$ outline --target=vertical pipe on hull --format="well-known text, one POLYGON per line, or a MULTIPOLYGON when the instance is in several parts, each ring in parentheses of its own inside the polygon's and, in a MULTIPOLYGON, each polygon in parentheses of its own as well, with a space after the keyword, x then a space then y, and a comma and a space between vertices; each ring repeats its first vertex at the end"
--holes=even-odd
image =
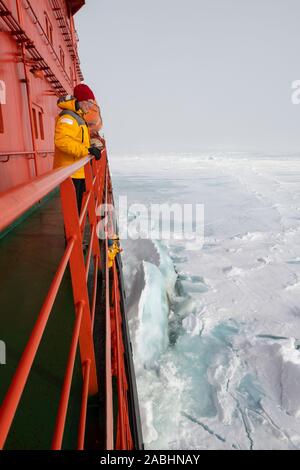
MULTIPOLYGON (((74 52, 76 49, 75 40, 74 21, 73 17, 70 14, 70 28, 72 41, 74 52)), ((77 60, 75 55, 74 53, 73 66, 73 87, 75 87, 79 82, 77 74, 76 63, 77 60)))
MULTIPOLYGON (((28 110, 29 112, 31 132, 32 144, 34 156, 34 161, 35 175, 37 176, 39 175, 38 170, 38 164, 37 160, 38 156, 37 152, 35 136, 34 131, 34 126, 32 110, 32 103, 30 86, 29 82, 29 78, 26 65, 25 51, 24 44, 22 44, 21 47, 24 70, 25 79, 27 95, 28 110)), ((20 4, 20 0, 16 0, 16 5, 19 25, 22 27, 23 23, 22 18, 20 4)))

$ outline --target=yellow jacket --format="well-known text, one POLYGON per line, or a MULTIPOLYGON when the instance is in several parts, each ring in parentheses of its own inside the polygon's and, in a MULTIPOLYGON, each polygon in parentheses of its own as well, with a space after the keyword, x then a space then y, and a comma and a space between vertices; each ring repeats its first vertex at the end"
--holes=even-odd
POLYGON ((120 246, 119 238, 115 235, 113 239, 108 241, 110 244, 108 248, 108 266, 110 269, 113 265, 115 258, 117 255, 117 254, 122 252, 123 251, 121 247, 120 246))
MULTIPOLYGON (((77 111, 75 105, 76 100, 70 96, 59 98, 58 107, 63 110, 58 116, 56 120, 55 133, 55 143, 54 168, 57 168, 63 166, 67 166, 89 154, 88 150, 90 147, 90 135, 88 127, 83 117, 82 111, 77 111)), ((81 179, 85 179, 84 168, 82 168, 72 175, 72 178, 81 179)))

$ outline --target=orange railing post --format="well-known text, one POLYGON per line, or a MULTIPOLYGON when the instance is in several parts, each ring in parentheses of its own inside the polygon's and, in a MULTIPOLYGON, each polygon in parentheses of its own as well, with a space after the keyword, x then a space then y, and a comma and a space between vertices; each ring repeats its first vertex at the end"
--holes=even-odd
POLYGON ((78 435, 78 440, 77 449, 79 450, 83 450, 84 448, 85 433, 86 423, 87 410, 88 392, 90 374, 90 370, 91 362, 87 361, 84 366, 85 366, 84 379, 82 395, 82 402, 80 416, 78 435))
POLYGON ((84 307, 84 303, 82 302, 78 305, 76 314, 77 314, 69 355, 61 397, 56 422, 54 435, 52 445, 52 450, 60 450, 62 445, 66 419, 70 395, 73 373, 75 362, 79 336, 82 322, 82 318, 84 307))
POLYGON ((66 239, 73 238, 75 239, 74 247, 70 259, 70 267, 74 301, 75 305, 83 302, 83 311, 79 339, 80 351, 83 368, 85 363, 90 360, 91 361, 89 391, 90 395, 96 394, 98 390, 96 367, 93 343, 91 316, 88 293, 85 275, 85 266, 82 245, 82 239, 79 221, 79 216, 76 201, 75 189, 71 179, 69 178, 61 184, 61 199, 65 225, 66 239))
MULTIPOLYGON (((106 450, 113 450, 114 446, 113 435, 114 431, 113 422, 113 410, 112 387, 112 354, 111 327, 110 304, 110 286, 108 262, 108 246, 107 225, 105 228, 106 237, 105 235, 105 274, 106 296, 106 350, 105 354, 106 368, 106 450)), ((105 202, 106 208, 108 203, 108 173, 106 168, 105 179, 105 202)))
MULTIPOLYGON (((99 243, 96 232, 97 226, 96 205, 95 196, 96 191, 95 186, 93 180, 93 176, 92 169, 91 165, 86 165, 85 170, 86 192, 91 194, 88 204, 88 212, 89 220, 91 231, 91 235, 90 248, 88 253, 86 271, 86 277, 88 277, 88 273, 89 269, 91 255, 93 252, 94 260, 95 261, 100 259, 100 248, 99 243)), ((98 180, 96 175, 95 180, 96 185, 98 180)))
MULTIPOLYGON (((122 322, 118 273, 116 264, 116 260, 114 260, 112 268, 112 291, 111 314, 114 322, 115 334, 114 341, 112 346, 114 350, 114 354, 116 362, 116 368, 115 372, 117 380, 118 404, 118 418, 117 429, 116 450, 124 449, 129 450, 133 450, 133 443, 130 426, 128 411, 128 399, 127 394, 128 386, 126 376, 123 339, 122 326, 122 322)), ((116 230, 114 217, 109 209, 108 218, 108 231, 110 234, 114 234, 116 230)), ((109 187, 107 196, 110 209, 113 204, 112 188, 109 187)))

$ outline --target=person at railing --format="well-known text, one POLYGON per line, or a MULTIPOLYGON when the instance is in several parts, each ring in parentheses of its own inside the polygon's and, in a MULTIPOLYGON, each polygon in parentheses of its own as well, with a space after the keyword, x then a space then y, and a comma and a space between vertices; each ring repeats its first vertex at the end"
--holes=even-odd
MULTIPOLYGON (((86 117, 88 117, 91 110, 95 109, 95 96, 91 89, 85 84, 80 84, 75 87, 74 92, 74 96, 69 95, 62 97, 58 100, 58 107, 62 110, 56 119, 55 134, 55 145, 54 168, 71 165, 75 161, 84 157, 91 153, 98 161, 101 156, 101 145, 92 145, 90 132, 86 117)), ((84 168, 82 168, 72 175, 73 182, 75 187, 78 209, 80 213, 83 195, 85 191, 85 177, 84 168)), ((100 121, 100 128, 102 124, 101 116, 99 111, 100 121)), ((99 128, 99 123, 97 120, 95 128, 99 128)))
POLYGON ((108 239, 108 267, 111 268, 112 268, 115 259, 118 254, 119 252, 120 254, 123 250, 120 246, 120 241, 118 236, 116 235, 114 235, 112 239, 108 239))
MULTIPOLYGON (((101 137, 99 133, 102 128, 103 124, 102 119, 100 108, 96 100, 95 99, 91 108, 85 113, 84 118, 88 126, 90 133, 91 147, 95 147, 100 149, 100 152, 105 146, 105 140, 101 137)), ((75 93, 77 93, 77 89, 75 87, 75 93)))

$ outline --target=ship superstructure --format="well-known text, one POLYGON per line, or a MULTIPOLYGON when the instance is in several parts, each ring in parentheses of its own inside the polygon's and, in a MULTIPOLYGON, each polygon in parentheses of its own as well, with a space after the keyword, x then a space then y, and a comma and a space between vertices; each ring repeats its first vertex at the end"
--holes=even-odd
POLYGON ((0 447, 6 449, 139 449, 143 447, 133 362, 125 305, 121 258, 119 253, 112 262, 108 260, 109 242, 119 231, 110 208, 114 203, 106 147, 99 162, 88 156, 68 167, 53 170, 54 129, 58 97, 72 93, 74 86, 83 80, 77 48, 78 39, 73 16, 85 5, 85 0, 0 0, 0 232, 1 294, 0 339, 5 348, 5 364, 0 364, 0 447), (71 175, 82 166, 85 170, 86 189, 81 210, 78 214, 71 175), (98 238, 98 229, 103 217, 107 218, 103 240, 98 238), (89 244, 85 250, 82 241, 88 234, 89 244), (104 203, 104 213, 98 210, 104 203))

